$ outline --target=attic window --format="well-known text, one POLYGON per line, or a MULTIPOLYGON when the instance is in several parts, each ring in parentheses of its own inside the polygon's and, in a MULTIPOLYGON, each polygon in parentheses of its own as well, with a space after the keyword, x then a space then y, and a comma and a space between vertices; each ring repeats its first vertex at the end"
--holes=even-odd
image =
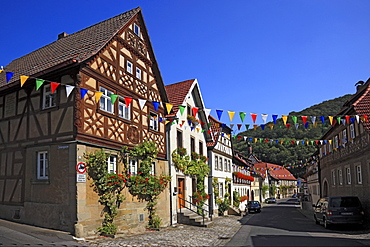
POLYGON ((140 36, 140 27, 138 25, 134 24, 134 33, 139 36, 140 36))

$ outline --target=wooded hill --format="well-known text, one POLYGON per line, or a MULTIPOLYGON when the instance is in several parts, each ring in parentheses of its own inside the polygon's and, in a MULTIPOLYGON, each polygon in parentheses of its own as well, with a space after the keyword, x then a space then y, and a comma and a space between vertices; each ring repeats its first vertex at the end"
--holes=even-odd
MULTIPOLYGON (((239 133, 238 136, 248 137, 247 141, 243 139, 238 140, 237 138, 233 139, 234 148, 240 152, 245 156, 248 157, 248 146, 252 146, 253 154, 256 156, 262 161, 279 165, 286 165, 291 164, 296 166, 301 162, 311 158, 317 149, 317 145, 293 145, 291 141, 303 141, 319 140, 331 126, 327 117, 332 116, 339 112, 343 105, 352 95, 349 94, 341 97, 323 102, 305 109, 299 112, 290 112, 287 123, 291 125, 289 129, 284 125, 282 118, 276 120, 276 124, 271 130, 268 126, 271 122, 266 124, 264 131, 259 126, 256 130, 252 129, 239 133), (284 140, 284 144, 273 142, 267 142, 263 141, 251 142, 249 138, 276 140, 284 140), (306 129, 303 124, 301 116, 307 116, 307 122, 309 122, 309 128, 306 129), (297 116, 297 122, 300 126, 296 129, 291 116, 297 116), (312 125, 311 116, 316 116, 317 127, 312 125), (325 124, 321 123, 320 116, 325 116, 325 124)), ((303 175, 304 171, 304 167, 296 167, 289 170, 297 177, 303 175)))

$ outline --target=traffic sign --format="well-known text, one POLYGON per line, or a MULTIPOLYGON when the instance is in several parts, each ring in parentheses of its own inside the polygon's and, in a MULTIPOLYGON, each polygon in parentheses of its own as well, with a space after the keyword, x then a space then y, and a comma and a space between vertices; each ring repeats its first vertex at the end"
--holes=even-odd
POLYGON ((76 169, 78 173, 85 173, 86 171, 86 167, 85 163, 81 162, 77 164, 76 169))

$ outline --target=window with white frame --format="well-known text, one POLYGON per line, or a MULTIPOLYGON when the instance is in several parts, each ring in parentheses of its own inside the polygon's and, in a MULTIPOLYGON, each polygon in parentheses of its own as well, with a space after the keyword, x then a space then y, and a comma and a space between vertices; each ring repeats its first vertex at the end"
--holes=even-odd
POLYGON ((359 166, 356 166, 356 170, 357 184, 362 184, 362 176, 361 169, 361 165, 357 165, 359 166))
POLYGON ((347 167, 345 168, 346 172, 346 180, 347 184, 351 184, 351 174, 350 167, 347 167))
POLYGON ((140 79, 140 81, 142 77, 142 73, 140 68, 136 68, 136 78, 140 79))
POLYGON ((119 97, 118 109, 118 113, 119 117, 124 118, 122 119, 130 120, 131 118, 131 108, 130 104, 127 108, 125 101, 123 97, 119 97))
POLYGON ((347 142, 347 129, 344 129, 342 132, 342 138, 343 136, 342 141, 345 145, 347 142))
POLYGON ((126 71, 130 73, 131 75, 133 72, 133 64, 129 61, 127 61, 126 64, 126 71))
POLYGON ((219 197, 222 198, 224 197, 224 194, 223 183, 219 183, 219 197))
POLYGON ((231 172, 231 163, 229 159, 228 164, 228 171, 231 172))
POLYGON ((158 131, 159 124, 158 123, 158 115, 155 113, 151 112, 150 114, 149 125, 149 129, 156 131, 158 131))
POLYGON ((343 185, 343 180, 342 169, 338 169, 338 183, 339 185, 343 185))
POLYGON ((116 155, 112 155, 108 157, 107 161, 108 173, 117 173, 117 157, 116 155))
POLYGON ((219 162, 219 170, 221 170, 222 172, 223 168, 223 161, 222 157, 220 157, 219 162))
POLYGON ((55 94, 52 93, 50 84, 45 84, 43 87, 43 93, 42 108, 45 109, 50 108, 56 106, 56 103, 55 94))
POLYGON ((338 148, 339 146, 338 140, 338 136, 335 136, 334 139, 334 148, 338 148))
POLYGON ((38 152, 37 153, 37 179, 44 180, 49 179, 48 168, 48 151, 40 151, 38 152))
POLYGON ((333 170, 331 171, 332 177, 332 185, 336 185, 336 181, 334 180, 336 180, 335 171, 333 170))
POLYGON ((224 159, 224 171, 227 172, 228 170, 228 164, 226 159, 224 159))
POLYGON ((353 139, 355 138, 355 127, 353 123, 351 124, 350 125, 350 138, 353 139))
POLYGON ((134 24, 134 33, 139 36, 140 36, 140 27, 136 24, 134 24))
POLYGON ((150 174, 153 175, 155 175, 155 162, 152 162, 152 164, 150 168, 152 168, 150 170, 150 174))
POLYGON ((218 170, 218 156, 215 156, 215 165, 214 169, 217 170, 218 170))
POLYGON ((137 169, 138 167, 137 160, 134 159, 130 159, 129 162, 129 173, 135 175, 137 174, 137 169))
POLYGON ((112 103, 110 96, 111 94, 112 96, 113 92, 103 87, 100 87, 100 92, 102 92, 103 93, 100 99, 100 109, 107 112, 111 113, 115 112, 114 111, 112 103))

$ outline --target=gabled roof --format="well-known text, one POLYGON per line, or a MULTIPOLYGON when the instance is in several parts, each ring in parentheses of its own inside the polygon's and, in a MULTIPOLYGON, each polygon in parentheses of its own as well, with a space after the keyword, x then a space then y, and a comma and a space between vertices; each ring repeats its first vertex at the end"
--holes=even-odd
MULTIPOLYGON (((360 96, 358 100, 353 103, 354 108, 357 114, 360 115, 368 115, 366 116, 370 117, 370 84, 368 80, 367 85, 367 87, 363 90, 363 94, 360 96)), ((366 121, 368 122, 364 122, 363 125, 368 132, 370 133, 370 121, 366 121)))
POLYGON ((255 162, 254 167, 258 169, 256 170, 263 171, 263 169, 266 169, 270 176, 275 179, 278 180, 297 180, 289 171, 281 166, 274 164, 268 163, 262 162, 264 163, 256 163, 255 162))
MULTIPOLYGON (((52 43, 30 53, 20 58, 14 60, 3 69, 7 71, 29 76, 36 76, 41 72, 61 66, 64 64, 68 64, 82 62, 96 54, 123 28, 127 25, 134 16, 141 12, 141 8, 139 6, 138 8, 131 10, 94 25, 82 30, 62 38, 52 43)), ((0 76, 0 87, 5 86, 5 81, 4 76, 0 76)), ((20 78, 13 77, 9 84, 18 80, 20 78)))
POLYGON ((173 110, 173 114, 170 115, 176 115, 176 114, 178 110, 178 105, 183 105, 186 99, 186 96, 189 94, 190 90, 193 86, 196 81, 195 79, 190 79, 192 80, 188 80, 181 82, 180 82, 165 86, 169 102, 170 103, 174 105, 173 110))

